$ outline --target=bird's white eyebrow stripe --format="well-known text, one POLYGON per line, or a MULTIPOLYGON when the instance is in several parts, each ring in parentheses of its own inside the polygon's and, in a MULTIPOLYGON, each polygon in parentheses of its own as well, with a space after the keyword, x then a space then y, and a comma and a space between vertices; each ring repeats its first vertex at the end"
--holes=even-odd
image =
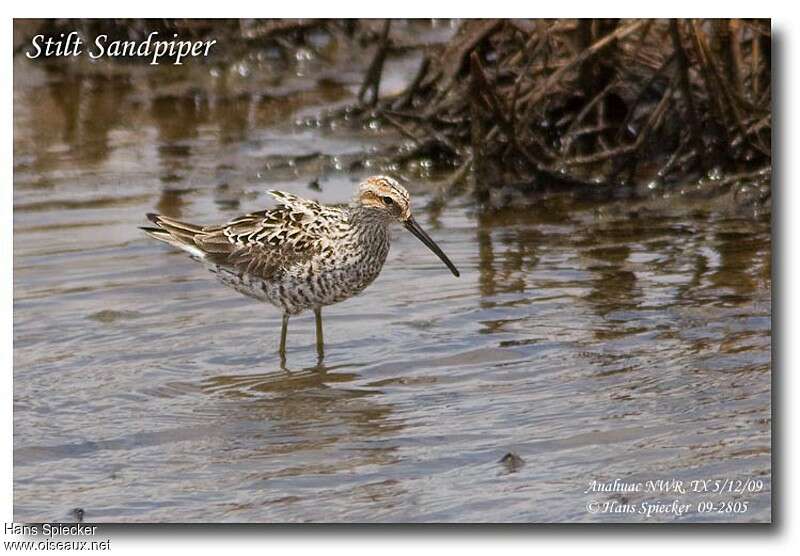
POLYGON ((395 193, 402 198, 408 200, 408 196, 404 191, 397 187, 395 180, 382 180, 383 184, 388 186, 395 193))
MULTIPOLYGON (((405 204, 410 204, 410 195, 396 179, 383 175, 381 176, 374 176, 368 179, 366 183, 379 191, 381 187, 388 189, 398 198, 403 200, 405 204)), ((376 195, 380 196, 380 194, 376 191, 376 195)))

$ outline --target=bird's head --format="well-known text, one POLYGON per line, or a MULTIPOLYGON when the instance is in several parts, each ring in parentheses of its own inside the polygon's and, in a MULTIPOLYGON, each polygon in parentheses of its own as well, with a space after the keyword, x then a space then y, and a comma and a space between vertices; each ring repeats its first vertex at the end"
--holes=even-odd
POLYGON ((373 209, 389 220, 402 223, 404 227, 419 239, 442 260, 455 276, 459 277, 459 271, 439 247, 418 224, 413 217, 411 211, 409 192, 394 179, 386 176, 373 176, 364 180, 359 186, 357 196, 357 204, 363 207, 373 209))
POLYGON ((391 219, 403 222, 411 218, 410 199, 407 190, 392 178, 385 176, 373 176, 364 180, 360 185, 358 191, 358 202, 361 206, 371 208, 381 212, 391 219))

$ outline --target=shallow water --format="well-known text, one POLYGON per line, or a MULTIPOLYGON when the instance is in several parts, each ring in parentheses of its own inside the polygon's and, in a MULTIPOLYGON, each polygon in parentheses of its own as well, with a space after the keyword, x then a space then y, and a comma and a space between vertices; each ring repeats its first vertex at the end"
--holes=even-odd
POLYGON ((385 141, 381 135, 292 126, 292 119, 352 97, 358 71, 319 83, 301 80, 274 82, 275 97, 248 93, 249 80, 193 91, 168 83, 150 89, 136 68, 76 77, 15 60, 14 96, 14 521, 68 521, 79 506, 88 521, 349 521, 768 521, 770 517, 770 253, 769 221, 734 218, 712 209, 643 213, 552 199, 535 208, 481 216, 462 198, 440 211, 427 210, 426 183, 411 184, 418 219, 463 272, 458 280, 412 236, 398 228, 383 274, 362 295, 324 310, 327 352, 322 365, 315 360, 313 314, 291 320, 286 369, 277 360, 280 313, 220 286, 211 274, 187 257, 143 236, 144 213, 154 211, 200 223, 216 223, 271 203, 264 190, 275 187, 328 202, 347 201, 363 172, 347 172, 347 156, 374 149, 385 141), (592 481, 761 480, 760 492, 740 494, 584 493, 592 481), (588 513, 589 501, 633 503, 748 501, 747 512, 670 515, 588 513), (308 155, 302 165, 288 163, 284 157, 308 155), (321 192, 308 186, 319 175, 321 192))

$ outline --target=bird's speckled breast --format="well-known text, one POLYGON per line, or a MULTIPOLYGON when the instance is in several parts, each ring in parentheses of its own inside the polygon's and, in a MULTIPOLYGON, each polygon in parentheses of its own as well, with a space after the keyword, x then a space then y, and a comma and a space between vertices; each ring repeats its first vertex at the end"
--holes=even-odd
POLYGON ((359 293, 372 283, 379 274, 388 254, 389 244, 387 230, 383 228, 370 234, 368 238, 351 242, 342 242, 340 248, 335 250, 332 257, 315 257, 309 264, 296 266, 287 270, 279 280, 268 285, 270 301, 290 314, 294 314, 306 309, 324 306, 342 301, 359 293))
POLYGON ((244 294, 272 304, 289 314, 297 314, 304 310, 330 305, 347 299, 361 292, 377 278, 386 260, 390 247, 387 221, 368 219, 364 221, 357 220, 340 236, 334 239, 333 248, 282 270, 268 282, 247 274, 243 275, 222 266, 212 269, 225 284, 244 294))

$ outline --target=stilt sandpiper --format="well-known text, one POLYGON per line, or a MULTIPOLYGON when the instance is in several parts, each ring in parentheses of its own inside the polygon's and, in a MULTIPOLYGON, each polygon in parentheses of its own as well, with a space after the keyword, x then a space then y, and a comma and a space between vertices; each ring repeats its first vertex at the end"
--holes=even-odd
POLYGON ((273 304, 283 312, 279 354, 284 359, 289 317, 308 309, 315 312, 317 350, 319 357, 324 356, 321 307, 348 299, 364 290, 379 274, 389 251, 389 225, 397 221, 418 238, 441 259, 455 276, 460 276, 455 266, 412 216, 408 191, 394 179, 375 175, 363 181, 358 188, 355 201, 348 207, 327 206, 280 191, 269 191, 280 202, 278 207, 240 216, 223 225, 201 226, 154 214, 146 215, 157 227, 141 228, 150 236, 186 251, 209 266, 225 284, 245 295, 273 304))

